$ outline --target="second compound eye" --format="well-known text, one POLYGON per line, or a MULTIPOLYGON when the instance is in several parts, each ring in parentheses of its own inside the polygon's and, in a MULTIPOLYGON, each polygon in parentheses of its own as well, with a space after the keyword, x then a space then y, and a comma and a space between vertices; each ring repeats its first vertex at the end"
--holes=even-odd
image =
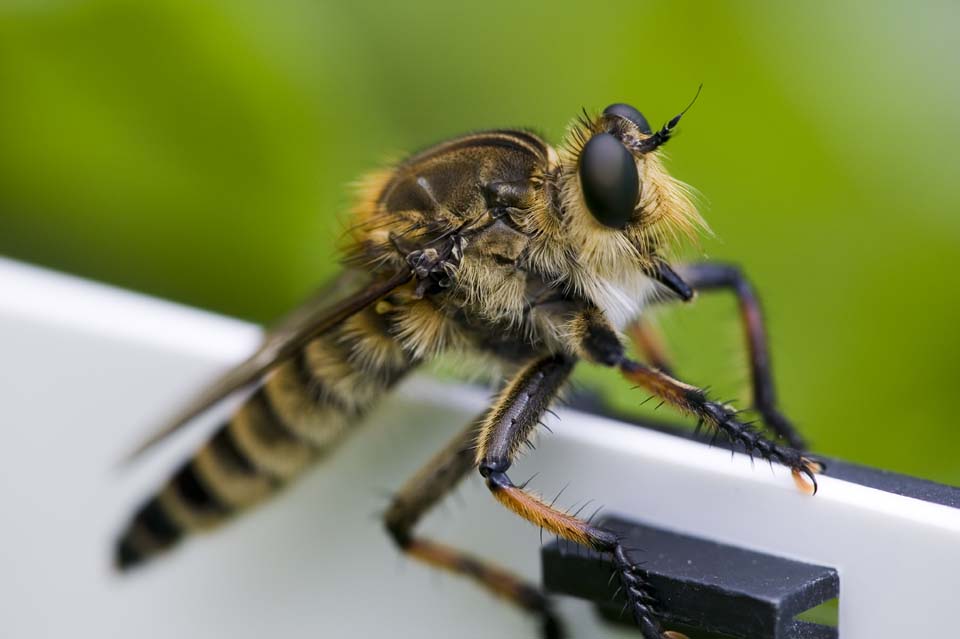
POLYGON ((639 194, 639 178, 634 157, 615 136, 607 133, 600 133, 591 138, 584 147, 579 158, 579 174, 583 196, 588 208, 596 220, 605 226, 618 229, 623 228, 628 224, 633 214, 639 194))
POLYGON ((634 123, 642 133, 649 135, 653 132, 647 120, 642 113, 632 106, 622 103, 618 103, 609 106, 603 111, 604 115, 613 115, 622 117, 634 123))

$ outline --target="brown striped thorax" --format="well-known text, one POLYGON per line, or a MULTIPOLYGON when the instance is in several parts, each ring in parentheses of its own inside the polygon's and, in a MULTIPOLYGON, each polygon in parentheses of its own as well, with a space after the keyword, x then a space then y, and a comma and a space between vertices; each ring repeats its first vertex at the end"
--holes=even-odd
POLYGON ((659 281, 670 280, 662 271, 680 241, 693 238, 706 227, 691 202, 688 189, 665 171, 660 151, 680 116, 654 134, 638 110, 618 103, 595 117, 583 116, 573 123, 563 143, 555 149, 533 133, 520 130, 498 130, 467 135, 436 145, 387 170, 373 174, 362 182, 349 251, 351 262, 391 271, 410 265, 419 279, 405 305, 439 311, 445 321, 423 322, 430 327, 401 334, 410 349, 425 355, 454 346, 498 347, 497 341, 507 335, 509 350, 521 342, 524 351, 576 350, 567 338, 569 317, 586 307, 596 306, 619 328, 638 315, 659 281))

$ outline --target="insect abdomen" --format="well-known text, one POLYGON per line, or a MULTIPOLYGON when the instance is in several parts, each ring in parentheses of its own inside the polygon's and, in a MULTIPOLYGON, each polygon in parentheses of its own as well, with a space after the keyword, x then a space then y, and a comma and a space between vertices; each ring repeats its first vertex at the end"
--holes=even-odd
POLYGON ((415 365, 414 361, 391 335, 388 324, 370 307, 332 331, 310 342, 298 355, 275 366, 264 383, 200 449, 176 471, 160 491, 139 509, 116 545, 115 562, 120 569, 128 569, 169 548, 189 533, 213 528, 235 514, 273 494, 331 448, 350 425, 356 423, 369 406, 415 365))

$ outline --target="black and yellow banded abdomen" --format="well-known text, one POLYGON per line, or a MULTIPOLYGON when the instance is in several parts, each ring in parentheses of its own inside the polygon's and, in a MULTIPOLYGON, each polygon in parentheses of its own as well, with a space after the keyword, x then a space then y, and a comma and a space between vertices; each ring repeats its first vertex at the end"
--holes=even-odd
POLYGON ((176 471, 160 491, 139 509, 117 543, 115 561, 120 569, 130 568, 176 544, 185 535, 214 527, 234 515, 273 494, 329 450, 378 398, 414 366, 414 360, 391 334, 389 321, 369 307, 332 331, 313 340, 298 355, 275 366, 264 383, 200 449, 176 471))

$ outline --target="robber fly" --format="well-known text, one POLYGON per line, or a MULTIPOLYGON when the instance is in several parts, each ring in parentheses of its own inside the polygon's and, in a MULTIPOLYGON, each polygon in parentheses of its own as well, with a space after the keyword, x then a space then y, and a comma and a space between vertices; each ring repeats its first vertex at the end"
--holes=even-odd
POLYGON ((788 466, 801 489, 814 493, 819 464, 802 453, 802 440, 776 407, 763 324, 753 290, 735 267, 708 263, 675 265, 674 250, 706 229, 685 188, 664 169, 660 148, 670 139, 685 110, 654 132, 637 108, 615 103, 599 114, 579 117, 558 149, 526 130, 496 130, 466 135, 433 146, 363 181, 348 238, 345 267, 336 281, 270 332, 258 352, 219 381, 143 446, 136 455, 235 392, 252 388, 252 393, 227 422, 137 511, 115 546, 117 567, 127 570, 172 547, 191 532, 209 529, 273 494, 331 448, 390 389, 421 364, 443 353, 485 353, 511 374, 493 404, 399 490, 384 517, 388 534, 402 551, 421 561, 466 576, 541 618, 544 637, 562 637, 561 625, 544 595, 509 572, 416 534, 416 522, 470 471, 477 469, 496 500, 523 518, 559 536, 611 556, 632 613, 645 639, 680 639, 680 633, 664 629, 655 612, 655 597, 613 533, 554 507, 510 480, 510 465, 579 361, 616 369, 632 383, 743 446, 753 455, 788 466), (739 301, 751 359, 754 406, 777 438, 765 436, 742 422, 731 406, 711 400, 703 390, 673 378, 639 319, 650 304, 692 299, 695 291, 733 291, 739 301), (623 332, 630 331, 648 363, 629 358, 623 332))

